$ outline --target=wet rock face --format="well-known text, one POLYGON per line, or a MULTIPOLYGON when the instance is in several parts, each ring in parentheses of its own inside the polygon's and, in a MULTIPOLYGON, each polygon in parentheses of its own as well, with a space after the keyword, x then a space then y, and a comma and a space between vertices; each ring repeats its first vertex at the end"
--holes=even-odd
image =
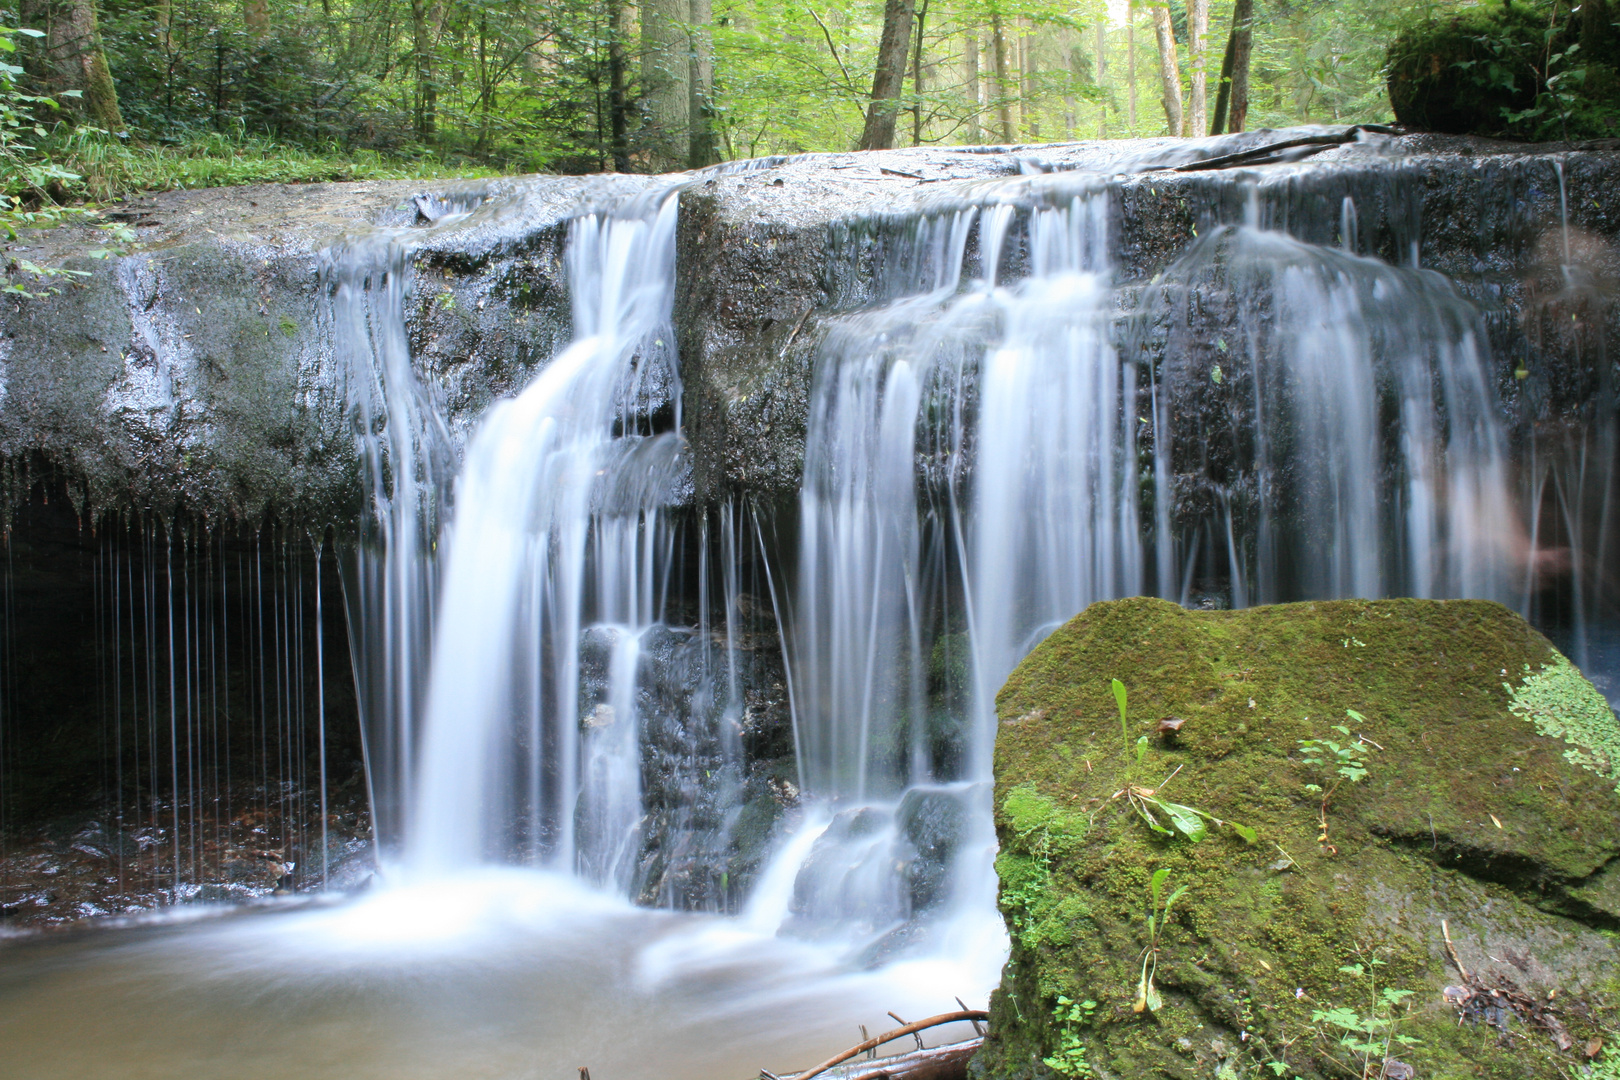
MULTIPOLYGON (((570 330, 562 267, 567 220, 606 198, 645 188, 650 178, 539 178, 444 187, 435 205, 474 211, 428 223, 411 200, 421 185, 390 183, 253 188, 150 196, 131 209, 141 241, 125 257, 98 262, 78 257, 97 241, 67 230, 28 239, 26 257, 87 270, 85 282, 44 300, 7 300, 0 314, 0 455, 15 463, 36 454, 64 467, 84 499, 100 507, 186 508, 208 517, 290 516, 342 521, 352 517, 360 494, 340 357, 334 356, 320 252, 346 231, 398 225, 414 250, 408 324, 419 370, 429 375, 451 431, 460 438, 491 401, 525 383, 570 330)), ((1152 169, 1275 141, 1276 133, 1254 132, 1196 143, 1162 140, 985 150, 934 149, 810 156, 743 171, 700 174, 682 194, 675 323, 681 356, 683 421, 693 447, 694 497, 704 503, 734 492, 789 497, 798 487, 814 357, 825 319, 881 295, 886 252, 918 216, 977 202, 986 182, 1028 173, 1090 170, 1116 174, 1111 231, 1123 280, 1147 281, 1214 224, 1243 220, 1252 190, 1229 170, 1183 173, 1152 169)), ((1613 390, 1611 283, 1620 277, 1620 225, 1604 195, 1620 176, 1620 151, 1534 149, 1470 139, 1417 136, 1330 148, 1305 162, 1249 168, 1262 220, 1319 244, 1342 241, 1345 196, 1355 200, 1354 248, 1404 263, 1411 255, 1451 276, 1488 312, 1503 404, 1527 426, 1571 418, 1613 390)), ((1028 258, 1014 238, 1002 274, 1017 277, 1028 258)))
POLYGON ((996 786, 1000 897, 1013 945, 977 1074, 992 1077, 1246 1074, 1276 1060, 1301 1077, 1342 1075, 1334 1061, 1371 1059, 1372 1074, 1430 1076, 1552 1077, 1579 1067, 1589 1039, 1603 1036, 1600 1004, 1620 986, 1611 933, 1619 918, 1612 878, 1620 856, 1620 723, 1597 693, 1538 633, 1502 607, 1478 601, 1340 601, 1194 613, 1154 599, 1097 603, 1053 635, 1019 666, 999 696, 996 786), (1124 732, 1109 681, 1127 686, 1124 732))

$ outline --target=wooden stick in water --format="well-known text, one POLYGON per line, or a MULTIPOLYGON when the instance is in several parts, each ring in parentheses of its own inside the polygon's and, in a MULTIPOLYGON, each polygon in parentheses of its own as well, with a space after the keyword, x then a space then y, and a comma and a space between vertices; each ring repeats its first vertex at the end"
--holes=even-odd
POLYGON ((797 1076, 794 1080, 809 1080, 833 1067, 887 1042, 933 1027, 956 1022, 988 1020, 988 1013, 982 1010, 963 1010, 956 1012, 942 1014, 909 1024, 872 1038, 831 1058, 812 1069, 797 1076))

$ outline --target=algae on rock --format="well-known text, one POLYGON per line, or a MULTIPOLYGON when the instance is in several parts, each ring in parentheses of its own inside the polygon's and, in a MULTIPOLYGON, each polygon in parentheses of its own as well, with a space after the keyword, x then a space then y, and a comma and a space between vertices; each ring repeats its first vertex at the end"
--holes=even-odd
POLYGON ((1581 1048, 1620 1029, 1620 808, 1609 755, 1620 730, 1614 715, 1568 709, 1595 692, 1542 636, 1504 607, 1483 601, 1336 601, 1197 613, 1142 598, 1096 604, 1052 635, 1015 670, 997 700, 996 803, 1002 905, 1013 950, 992 1007, 992 1033, 973 1067, 979 1077, 1099 1077, 1378 1076, 1386 1054, 1418 1076, 1555 1077, 1581 1068, 1581 1048), (1258 830, 1257 844, 1213 828, 1199 844, 1154 833, 1129 805, 1132 786, 1258 830), (1367 775, 1338 787, 1324 810, 1321 769, 1306 764, 1300 742, 1323 738, 1352 743, 1367 775), (1163 925, 1148 924, 1151 876, 1162 869, 1187 890, 1163 925), (1144 953, 1156 945, 1158 1008, 1134 1013, 1144 953), (1494 1010, 1448 1002, 1445 989, 1501 988, 1509 1004, 1494 1010), (1111 678, 1129 686, 1129 742, 1122 744, 1111 678), (1324 814, 1332 841, 1317 842, 1324 814), (1374 1033, 1346 1031, 1351 1018, 1374 1033))

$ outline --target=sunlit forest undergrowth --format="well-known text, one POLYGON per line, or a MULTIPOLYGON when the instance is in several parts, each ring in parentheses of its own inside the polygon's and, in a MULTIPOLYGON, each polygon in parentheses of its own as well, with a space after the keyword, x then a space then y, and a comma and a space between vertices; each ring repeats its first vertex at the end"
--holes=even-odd
MULTIPOLYGON (((1 76, 5 194, 26 210, 155 190, 255 183, 465 176, 531 172, 662 171, 770 154, 913 145, 952 145, 1202 134, 1305 123, 1390 122, 1389 49, 1404 26, 1480 26, 1501 0, 1165 0, 679 0, 21 0, 0 43, 12 55, 1 76)), ((1494 59, 1420 60, 1519 93, 1517 113, 1540 117, 1589 77, 1588 56, 1569 46, 1597 10, 1610 39, 1616 37, 1606 0, 1519 2, 1517 18, 1534 40, 1494 59)))

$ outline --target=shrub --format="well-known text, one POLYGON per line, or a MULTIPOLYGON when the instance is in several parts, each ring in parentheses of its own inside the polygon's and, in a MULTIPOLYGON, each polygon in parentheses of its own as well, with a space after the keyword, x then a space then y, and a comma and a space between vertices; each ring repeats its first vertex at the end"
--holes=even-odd
POLYGON ((1481 7, 1415 22, 1398 33, 1387 51, 1387 83, 1396 120, 1413 128, 1449 133, 1539 140, 1620 135, 1620 81, 1616 77, 1615 35, 1583 34, 1579 20, 1562 4, 1520 4, 1481 7))

